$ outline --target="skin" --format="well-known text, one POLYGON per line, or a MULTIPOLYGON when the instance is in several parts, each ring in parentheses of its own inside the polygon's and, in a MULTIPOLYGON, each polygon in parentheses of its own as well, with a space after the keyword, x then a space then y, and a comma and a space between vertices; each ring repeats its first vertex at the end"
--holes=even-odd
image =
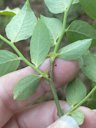
MULTIPOLYGON (((56 107, 53 101, 51 101, 43 103, 30 107, 29 106, 35 100, 46 93, 46 92, 50 91, 50 88, 49 87, 44 84, 46 84, 45 81, 42 81, 39 87, 33 96, 29 99, 25 101, 19 101, 13 100, 13 95, 12 93, 17 82, 22 78, 34 72, 31 68, 27 67, 27 68, 22 69, 4 76, 0 78, 0 128, 41 128, 45 128, 47 127, 54 122, 57 118, 57 114, 56 107)), ((79 66, 77 62, 71 61, 66 61, 59 59, 58 58, 55 62, 54 69, 54 78, 56 85, 57 88, 61 88, 60 87, 66 84, 75 77, 79 70, 79 66)), ((89 109, 90 108, 81 107, 80 109, 84 112, 85 116, 85 120, 83 126, 82 124, 81 128, 96 128, 96 122, 95 124, 96 118, 96 112, 89 109)), ((46 60, 42 66, 39 68, 44 71, 49 70, 49 65, 50 67, 49 60, 46 60)), ((63 101, 60 101, 61 106, 64 111, 68 110, 69 107, 68 104, 63 101)))

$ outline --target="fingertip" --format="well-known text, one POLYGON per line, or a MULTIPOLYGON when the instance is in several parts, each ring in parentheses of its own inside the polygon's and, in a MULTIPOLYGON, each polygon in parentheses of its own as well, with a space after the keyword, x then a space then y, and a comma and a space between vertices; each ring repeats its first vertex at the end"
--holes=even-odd
MULTIPOLYGON (((27 128, 28 126, 28 128, 32 126, 32 127, 36 128, 40 127, 38 128, 46 128, 51 124, 56 121, 58 117, 57 115, 57 111, 55 103, 52 101, 48 101, 50 102, 47 102, 40 104, 37 106, 36 106, 33 108, 25 112, 21 113, 18 115, 17 114, 17 119, 20 127, 24 127, 24 125, 25 123, 27 128)), ((61 101, 60 102, 61 106, 64 111, 67 111, 68 107, 68 106, 65 102, 61 101)))
POLYGON ((81 128, 95 128, 96 126, 96 112, 90 109, 91 108, 84 107, 80 107, 81 111, 84 113, 85 117, 85 119, 83 125, 82 124, 81 128))
MULTIPOLYGON (((71 81, 76 75, 79 71, 79 63, 76 61, 68 61, 58 58, 57 58, 54 63, 54 71, 53 69, 54 73, 54 80, 57 86, 59 87, 71 81)), ((50 59, 46 59, 42 65, 41 65, 40 69, 43 71, 50 71, 50 59)))
POLYGON ((54 66, 54 78, 57 85, 60 86, 63 84, 63 85, 71 81, 76 75, 79 71, 79 66, 78 62, 74 61, 66 61, 62 59, 56 59, 54 66))

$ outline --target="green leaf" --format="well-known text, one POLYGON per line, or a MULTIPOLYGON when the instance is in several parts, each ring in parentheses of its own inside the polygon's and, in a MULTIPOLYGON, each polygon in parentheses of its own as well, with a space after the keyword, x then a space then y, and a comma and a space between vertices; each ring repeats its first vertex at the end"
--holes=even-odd
POLYGON ((77 121, 78 125, 82 125, 84 121, 84 119, 85 117, 83 112, 79 110, 75 110, 77 111, 72 112, 71 116, 77 121))
MULTIPOLYGON (((86 104, 85 102, 86 107, 93 109, 96 109, 96 91, 94 91, 94 93, 87 99, 86 104)), ((96 86, 96 83, 95 85, 93 84, 92 86, 96 86)))
POLYGON ((79 3, 79 0, 74 0, 73 4, 79 3))
POLYGON ((16 16, 14 16, 8 25, 7 24, 6 31, 7 36, 11 41, 12 42, 18 42, 18 41, 27 39, 32 36, 32 33, 36 24, 37 20, 32 10, 31 9, 30 5, 28 1, 28 0, 27 1, 24 6, 19 12, 16 16))
POLYGON ((87 52, 87 54, 83 56, 83 65, 81 67, 82 72, 90 79, 95 82, 96 82, 96 56, 93 54, 89 52, 88 54, 87 52))
POLYGON ((61 21, 55 18, 50 18, 42 16, 41 17, 42 20, 48 28, 51 34, 53 39, 53 43, 56 44, 56 41, 58 38, 58 36, 59 38, 62 32, 63 25, 62 25, 61 21))
POLYGON ((11 9, 8 7, 3 10, 0 10, 0 15, 9 16, 15 16, 17 14, 19 14, 17 13, 21 10, 19 8, 11 9))
POLYGON ((47 56, 51 46, 52 46, 52 40, 48 29, 44 23, 39 19, 37 24, 34 30, 32 38, 30 47, 30 51, 32 63, 34 63, 37 68, 43 61, 44 61, 47 56))
POLYGON ((66 46, 60 50, 59 57, 64 59, 71 60, 79 59, 82 55, 86 53, 89 48, 91 44, 92 39, 91 41, 91 39, 86 39, 84 40, 80 40, 66 46))
MULTIPOLYGON (((72 5, 72 6, 69 11, 67 20, 67 24, 70 25, 70 23, 71 23, 77 19, 79 16, 81 12, 82 14, 81 10, 82 11, 80 4, 76 4, 72 5)), ((68 25, 68 27, 69 27, 69 26, 68 25)), ((67 29, 66 30, 67 32, 67 29)))
POLYGON ((0 76, 2 76, 6 74, 16 70, 18 68, 20 61, 19 57, 16 55, 6 50, 0 50, 0 76))
MULTIPOLYGON (((48 8, 50 12, 55 14, 62 13, 67 9, 69 5, 71 0, 44 0, 46 5, 48 8)), ((73 4, 78 3, 76 2, 80 2, 78 0, 74 0, 73 4)))
POLYGON ((68 103, 73 106, 74 105, 78 104, 86 95, 87 91, 86 92, 86 87, 85 86, 80 79, 77 78, 77 79, 73 81, 70 83, 69 84, 66 89, 66 98, 68 103))
POLYGON ((34 94, 38 86, 40 81, 40 77, 35 75, 31 75, 33 74, 30 75, 26 77, 25 77, 18 82, 15 88, 13 93, 14 95, 14 99, 23 100, 24 100, 28 98, 34 94))
POLYGON ((96 0, 80 0, 80 4, 81 4, 85 11, 88 15, 89 16, 94 19, 96 19, 96 0))
POLYGON ((73 21, 67 30, 67 34, 68 40, 69 42, 73 42, 79 40, 90 38, 92 39, 96 39, 96 29, 94 28, 92 27, 94 26, 92 26, 86 22, 85 21, 77 20, 75 21, 73 21))

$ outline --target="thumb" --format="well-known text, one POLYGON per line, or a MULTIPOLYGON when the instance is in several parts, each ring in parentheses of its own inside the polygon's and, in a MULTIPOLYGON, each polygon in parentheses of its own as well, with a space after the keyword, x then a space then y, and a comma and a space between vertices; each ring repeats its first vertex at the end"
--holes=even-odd
POLYGON ((65 115, 60 118, 54 123, 48 127, 46 128, 79 128, 79 127, 75 119, 70 116, 66 115, 65 115))

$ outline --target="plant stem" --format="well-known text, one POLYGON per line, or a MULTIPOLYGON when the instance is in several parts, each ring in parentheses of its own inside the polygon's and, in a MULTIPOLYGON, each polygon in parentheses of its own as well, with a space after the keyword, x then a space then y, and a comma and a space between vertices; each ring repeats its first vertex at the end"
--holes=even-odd
MULTIPOLYGON (((59 117, 60 117, 64 114, 61 108, 57 94, 54 82, 53 80, 54 80, 53 76, 53 72, 54 62, 56 57, 52 58, 51 57, 50 71, 50 78, 51 78, 49 82, 50 82, 50 87, 54 98, 55 102, 58 112, 59 117)), ((64 14, 63 25, 63 30, 61 35, 59 39, 58 40, 58 41, 55 46, 54 50, 54 54, 56 54, 59 48, 61 42, 66 31, 66 27, 68 12, 69 10, 73 1, 74 0, 71 0, 70 4, 69 5, 64 14)))
POLYGON ((86 102, 89 97, 96 91, 96 85, 88 94, 83 100, 71 109, 67 114, 68 115, 72 113, 77 109, 85 102, 86 102))
POLYGON ((58 50, 61 42, 65 33, 66 33, 66 30, 67 18, 69 10, 73 2, 73 0, 71 0, 69 5, 64 14, 63 24, 63 28, 62 33, 56 44, 54 49, 54 53, 57 53, 58 50))
POLYGON ((32 68, 38 73, 41 75, 43 76, 41 77, 48 78, 48 75, 44 73, 36 67, 26 59, 23 55, 17 48, 14 44, 14 43, 11 42, 5 38, 1 35, 0 36, 1 41, 2 40, 12 48, 18 55, 26 64, 32 68))
POLYGON ((60 117, 64 114, 61 108, 57 94, 57 92, 55 86, 55 85, 52 79, 50 79, 49 82, 52 94, 53 94, 54 100, 57 108, 58 114, 59 118, 60 117))
MULTIPOLYGON (((53 76, 53 72, 54 62, 56 57, 52 58, 54 59, 51 58, 50 71, 50 75, 51 79, 50 84, 51 90, 54 97, 55 102, 57 107, 59 117, 60 116, 62 116, 64 114, 59 103, 59 101, 56 90, 55 85, 53 80, 54 80, 53 76)), ((71 0, 70 4, 69 5, 64 14, 63 25, 63 29, 62 33, 55 46, 54 50, 54 54, 56 54, 59 48, 61 42, 66 31, 66 27, 68 12, 69 10, 73 1, 74 0, 71 0)))
POLYGON ((50 78, 54 81, 53 73, 54 63, 54 59, 51 59, 50 57, 50 78))
POLYGON ((62 33, 60 37, 61 38, 59 38, 54 50, 54 52, 55 54, 58 50, 61 42, 65 33, 66 23, 67 17, 67 13, 65 11, 64 16, 64 18, 63 29, 62 33))
MULTIPOLYGON (((0 38, 6 43, 14 49, 14 50, 24 62, 36 71, 49 81, 50 87, 55 101, 57 108, 59 117, 60 116, 64 115, 63 114, 63 112, 59 103, 59 101, 56 90, 55 85, 53 79, 54 81, 53 74, 53 70, 54 62, 56 57, 54 57, 51 61, 50 70, 51 68, 50 75, 50 79, 49 79, 47 74, 45 74, 37 68, 27 60, 17 48, 13 43, 6 39, 1 35, 0 34, 0 38)), ((71 1, 69 5, 64 14, 63 26, 63 30, 61 35, 60 38, 59 38, 57 43, 54 49, 54 53, 57 53, 58 50, 61 42, 66 31, 66 27, 68 12, 69 10, 73 1, 74 0, 71 0, 71 1)))
POLYGON ((50 77, 49 84, 54 98, 57 109, 58 113, 59 118, 60 117, 64 114, 62 110, 60 105, 59 100, 57 93, 55 84, 54 83, 53 70, 54 64, 54 60, 52 59, 50 59, 50 77))
MULTIPOLYGON (((44 73, 37 68, 27 60, 17 48, 14 44, 5 38, 1 35, 0 36, 1 41, 2 40, 12 48, 18 55, 26 64, 32 68, 46 79, 49 81, 51 90, 56 104, 59 116, 61 116, 63 114, 59 103, 58 96, 57 95, 55 86, 53 81, 53 77, 52 76, 53 76, 52 72, 52 68, 53 70, 52 65, 54 64, 50 65, 51 67, 51 73, 52 75, 51 75, 52 79, 49 79, 47 74, 44 73)), ((54 62, 53 60, 52 64, 54 62)))

